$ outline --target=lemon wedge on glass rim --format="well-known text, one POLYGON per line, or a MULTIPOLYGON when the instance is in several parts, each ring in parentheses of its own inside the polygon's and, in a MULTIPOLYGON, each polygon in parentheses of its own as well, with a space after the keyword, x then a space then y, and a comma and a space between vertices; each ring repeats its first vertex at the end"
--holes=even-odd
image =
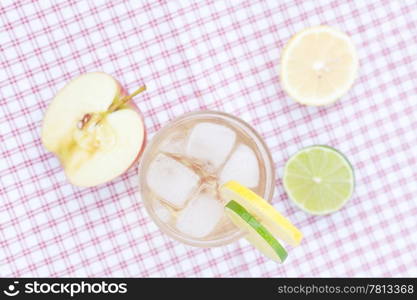
POLYGON ((303 30, 292 37, 283 50, 281 58, 281 68, 280 77, 283 88, 292 99, 302 104, 308 105, 319 106, 329 104, 334 102, 347 93, 353 83, 357 73, 358 67, 358 60, 355 48, 349 36, 342 32, 334 28, 327 26, 316 26, 303 30))
POLYGON ((230 220, 238 227, 242 229, 246 232, 245 238, 256 248, 269 258, 278 262, 283 262, 287 256, 287 252, 278 239, 280 239, 293 246, 297 246, 302 240, 302 234, 288 219, 283 216, 271 205, 265 200, 249 189, 235 181, 229 181, 221 186, 220 191, 222 197, 226 202, 225 211, 230 220))

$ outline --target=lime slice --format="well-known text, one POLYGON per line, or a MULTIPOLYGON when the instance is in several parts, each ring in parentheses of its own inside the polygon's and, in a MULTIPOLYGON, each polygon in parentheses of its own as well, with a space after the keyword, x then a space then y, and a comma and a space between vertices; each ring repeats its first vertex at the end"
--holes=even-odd
POLYGON ((312 146, 303 149, 290 158, 285 166, 283 178, 284 187, 290 199, 298 206, 306 212, 316 215, 322 215, 331 213, 338 210, 351 198, 354 187, 354 176, 352 167, 348 161, 341 153, 334 149, 326 146, 312 146))
POLYGON ((296 246, 301 242, 302 234, 290 221, 279 213, 275 208, 262 198, 249 189, 235 181, 230 181, 220 187, 221 197, 227 201, 234 200, 240 204, 259 220, 273 235, 281 239, 292 246, 296 246))
POLYGON ((266 256, 271 259, 278 262, 282 262, 286 259, 287 255, 286 251, 270 232, 258 221, 242 206, 234 200, 232 200, 227 203, 226 207, 226 213, 232 222, 237 226, 247 232, 247 235, 245 237, 249 242, 266 256))
POLYGON ((287 44, 283 51, 281 59, 281 72, 280 76, 283 88, 294 100, 302 104, 315 106, 324 105, 334 102, 346 93, 352 85, 356 76, 358 67, 358 61, 355 48, 350 38, 344 33, 334 28, 327 26, 316 26, 304 30, 296 34, 287 44))

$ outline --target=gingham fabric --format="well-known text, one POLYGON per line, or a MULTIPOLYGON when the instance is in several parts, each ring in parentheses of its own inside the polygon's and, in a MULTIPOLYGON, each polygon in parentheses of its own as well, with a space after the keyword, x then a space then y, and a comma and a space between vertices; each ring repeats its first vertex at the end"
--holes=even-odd
POLYGON ((56 277, 79 276, 201 277, 364 276, 417 276, 417 1, 272 1, 147 1, 25 1, 1 0, 0 8, 0 276, 52 276, 56 277), (149 90, 134 100, 143 113, 149 138, 170 120, 187 112, 202 109, 211 109, 232 113, 250 123, 263 136, 273 155, 277 177, 273 205, 301 229, 305 237, 300 247, 289 249, 289 256, 285 264, 277 264, 263 257, 244 240, 223 247, 202 249, 184 245, 164 235, 150 219, 138 194, 137 165, 107 184, 92 188, 78 188, 69 184, 57 159, 43 148, 40 139, 41 122, 46 108, 57 91, 72 78, 82 73, 98 70, 106 72, 117 78, 129 92, 145 82, 149 90), (328 24, 348 33, 356 45, 360 62, 359 75, 352 89, 335 105, 319 108, 301 106, 290 99, 283 91, 279 81, 280 55, 283 47, 292 35, 305 28, 316 24, 328 24), (341 211, 328 216, 315 217, 302 212, 291 203, 283 189, 281 177, 286 160, 299 149, 313 144, 325 144, 337 148, 349 158, 355 169, 356 187, 354 196, 341 211))

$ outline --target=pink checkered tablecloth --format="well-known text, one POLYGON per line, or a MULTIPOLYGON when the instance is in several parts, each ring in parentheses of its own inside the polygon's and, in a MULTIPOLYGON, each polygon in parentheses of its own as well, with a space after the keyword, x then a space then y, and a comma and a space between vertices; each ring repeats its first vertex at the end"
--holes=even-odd
POLYGON ((417 0, 358 1, 194 1, 95 1, 22 1, 0 0, 0 277, 17 276, 221 276, 225 277, 244 276, 417 276, 417 0), (40 139, 40 127, 44 112, 57 90, 73 77, 96 69, 114 75, 130 92, 144 82, 149 90, 134 99, 143 112, 150 137, 170 120, 189 111, 208 108, 232 113, 252 124, 265 139, 272 152, 277 174, 274 206, 288 217, 303 231, 305 238, 301 246, 290 250, 287 263, 279 265, 263 257, 244 240, 223 247, 203 249, 182 245, 162 233, 150 219, 138 195, 137 166, 110 183, 93 188, 77 188, 68 183, 57 159, 43 148, 40 139), (359 76, 350 92, 335 105, 319 108, 300 106, 288 98, 281 88, 278 75, 281 50, 290 37, 299 30, 316 24, 330 24, 350 34, 357 47, 360 63, 359 76), (329 144, 347 155, 356 170, 356 194, 341 211, 325 217, 310 216, 296 208, 288 199, 283 189, 281 178, 284 162, 298 149, 313 144, 329 144))

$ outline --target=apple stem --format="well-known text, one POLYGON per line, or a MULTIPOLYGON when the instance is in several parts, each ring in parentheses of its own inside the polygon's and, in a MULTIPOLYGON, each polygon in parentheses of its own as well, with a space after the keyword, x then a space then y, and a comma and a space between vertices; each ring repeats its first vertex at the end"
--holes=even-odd
POLYGON ((107 113, 109 113, 113 112, 123 105, 130 101, 132 98, 146 90, 146 85, 144 85, 131 94, 122 98, 120 101, 112 103, 112 104, 107 111, 107 113))
POLYGON ((109 107, 106 112, 95 116, 95 118, 89 116, 87 121, 82 123, 80 129, 84 129, 87 124, 94 121, 94 125, 98 125, 105 117, 107 115, 115 111, 132 99, 132 98, 146 90, 146 85, 139 87, 135 92, 131 94, 124 97, 118 101, 114 101, 109 107))

